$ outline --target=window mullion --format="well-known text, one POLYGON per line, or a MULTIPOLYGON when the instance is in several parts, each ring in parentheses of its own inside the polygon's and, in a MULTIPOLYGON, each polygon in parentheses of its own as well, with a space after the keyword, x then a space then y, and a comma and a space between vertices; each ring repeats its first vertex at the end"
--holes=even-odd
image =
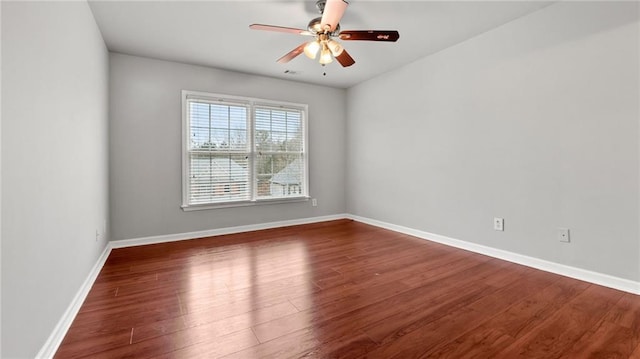
POLYGON ((247 110, 248 114, 248 118, 247 135, 248 139, 247 143, 248 149, 248 158, 249 162, 248 166, 249 172, 249 178, 250 200, 255 201, 256 200, 257 184, 256 170, 255 166, 257 161, 255 147, 255 122, 254 107, 252 102, 247 110))
MULTIPOLYGON (((213 125, 212 112, 212 107, 210 103, 208 106, 208 142, 213 143, 212 140, 212 129, 213 125)), ((211 153, 211 149, 210 147, 208 151, 209 153, 209 168, 213 168, 213 153, 211 153)), ((214 176, 213 171, 209 170, 209 181, 212 182, 214 181, 214 176)), ((214 192, 212 190, 209 194, 209 201, 213 201, 214 192)))

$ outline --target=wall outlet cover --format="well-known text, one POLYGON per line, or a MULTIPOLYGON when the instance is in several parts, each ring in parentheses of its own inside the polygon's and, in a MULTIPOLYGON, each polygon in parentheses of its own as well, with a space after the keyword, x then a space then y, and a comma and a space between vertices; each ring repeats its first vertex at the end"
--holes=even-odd
POLYGON ((570 241, 570 236, 569 229, 567 228, 559 228, 557 234, 558 240, 561 242, 569 243, 570 241))

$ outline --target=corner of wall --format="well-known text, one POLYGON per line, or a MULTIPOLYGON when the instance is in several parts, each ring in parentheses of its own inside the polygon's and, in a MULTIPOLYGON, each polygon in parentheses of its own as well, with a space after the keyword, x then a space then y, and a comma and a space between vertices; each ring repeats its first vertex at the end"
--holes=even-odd
MULTIPOLYGON (((2 47, 0 43, 0 272, 2 272, 2 218, 2 153, 2 85, 2 47)), ((2 355, 2 277, 0 274, 0 358, 2 355)), ((3 3, 0 1, 0 39, 2 39, 2 7, 3 3)))
POLYGON ((88 294, 97 278, 109 255, 112 249, 111 242, 107 243, 84 281, 74 296, 69 305, 42 347, 35 358, 53 358, 75 318, 88 294))

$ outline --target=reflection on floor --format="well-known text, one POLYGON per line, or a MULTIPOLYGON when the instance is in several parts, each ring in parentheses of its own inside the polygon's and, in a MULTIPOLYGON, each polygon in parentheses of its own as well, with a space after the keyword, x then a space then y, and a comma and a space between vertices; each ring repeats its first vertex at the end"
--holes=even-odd
POLYGON ((517 357, 640 357, 640 297, 400 234, 348 220, 314 224, 114 250, 111 254, 57 353, 56 358, 199 358, 367 357, 371 358, 448 357, 512 358, 517 357))

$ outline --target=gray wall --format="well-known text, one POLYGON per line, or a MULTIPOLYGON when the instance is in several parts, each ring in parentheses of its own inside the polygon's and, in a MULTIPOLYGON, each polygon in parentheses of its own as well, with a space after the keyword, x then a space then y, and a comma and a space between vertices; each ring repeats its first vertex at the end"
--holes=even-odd
POLYGON ((107 139, 108 97, 108 54, 89 8, 85 2, 22 2, 18 3, 2 1, 2 8, 2 242, 2 358, 33 358, 52 332, 106 245, 106 235, 103 228, 108 215, 108 143, 107 139), (102 239, 96 241, 96 229, 100 230, 102 239))
POLYGON ((636 281, 640 280, 639 211, 639 32, 637 3, 566 2, 556 4, 348 90, 347 154, 348 212, 353 214, 636 281), (570 227, 572 244, 559 243, 555 236, 558 227, 570 227), (492 217, 505 217, 505 232, 492 231, 492 217))
POLYGON ((112 226, 112 239, 117 240, 204 230, 343 213, 346 209, 345 190, 345 141, 346 91, 342 90, 189 65, 118 54, 110 54, 110 199, 112 226), (295 203, 265 205, 184 212, 181 208, 181 93, 183 89, 277 100, 309 104, 310 195, 318 200, 318 207, 312 207, 310 201, 295 203))

